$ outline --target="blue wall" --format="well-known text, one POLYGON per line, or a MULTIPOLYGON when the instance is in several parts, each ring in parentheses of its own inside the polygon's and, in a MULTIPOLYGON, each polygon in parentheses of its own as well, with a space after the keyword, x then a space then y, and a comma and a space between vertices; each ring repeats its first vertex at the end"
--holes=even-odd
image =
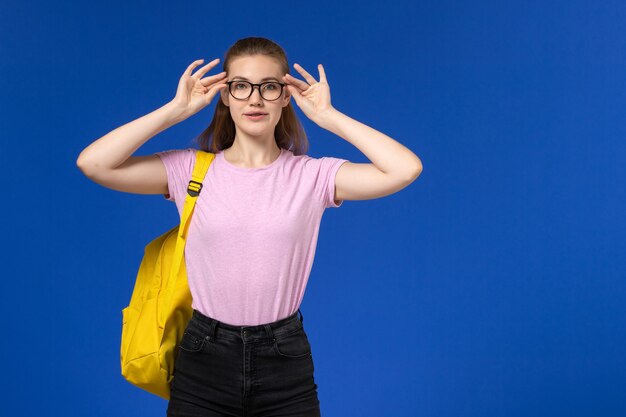
MULTIPOLYGON (((411 186, 393 195, 369 201, 348 201, 324 214, 315 261, 302 308, 313 352, 323 416, 513 417, 518 416, 626 416, 626 220, 626 116, 626 4, 617 1, 399 2, 270 2, 63 2, 5 1, 0 19, 1 131, 5 226, 0 306, 4 320, 2 414, 9 416, 164 416, 167 402, 126 383, 119 370, 120 310, 128 304, 145 244, 177 223, 176 207, 159 195, 136 195, 109 190, 85 178, 74 163, 82 148, 113 129, 154 110, 173 98, 181 74, 193 60, 220 57, 239 38, 264 35, 285 47, 291 66, 295 61, 317 77, 316 64, 323 63, 336 109, 398 140, 422 158, 424 172, 411 186)), ((154 137, 137 151, 137 155, 190 146, 212 117, 215 102, 198 114, 154 137)), ((297 110, 311 142, 310 156, 337 156, 356 162, 370 162, 355 146, 314 124, 297 110)))

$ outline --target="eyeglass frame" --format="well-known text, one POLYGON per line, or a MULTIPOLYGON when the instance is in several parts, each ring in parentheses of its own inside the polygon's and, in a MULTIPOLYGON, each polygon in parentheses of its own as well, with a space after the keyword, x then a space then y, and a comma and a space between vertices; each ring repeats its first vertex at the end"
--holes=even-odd
POLYGON ((281 83, 277 81, 268 81, 258 84, 252 83, 246 80, 233 80, 227 82, 229 93, 234 99, 243 101, 244 100, 248 100, 254 92, 255 87, 257 87, 260 95, 264 100, 271 101, 275 101, 279 99, 282 95, 284 89, 285 83, 281 83), (241 99, 234 96, 231 90, 231 84, 236 82, 244 82, 250 84, 252 87, 249 95, 246 99, 241 99), (276 99, 271 100, 267 99, 262 95, 261 90, 261 86, 265 84, 270 84, 268 83, 279 84, 281 87, 281 91, 279 95, 276 99))

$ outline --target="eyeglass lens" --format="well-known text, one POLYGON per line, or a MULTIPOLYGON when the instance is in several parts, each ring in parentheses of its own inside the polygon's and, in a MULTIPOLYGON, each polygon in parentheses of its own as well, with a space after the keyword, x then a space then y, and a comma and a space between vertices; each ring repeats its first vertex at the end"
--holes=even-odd
MULTIPOLYGON (((262 98, 266 100, 275 100, 279 98, 282 92, 282 88, 279 83, 271 82, 262 83, 259 89, 261 94, 262 98)), ((230 86, 230 91, 233 96, 238 99, 247 99, 251 95, 252 91, 252 87, 251 83, 244 81, 235 81, 230 86)))

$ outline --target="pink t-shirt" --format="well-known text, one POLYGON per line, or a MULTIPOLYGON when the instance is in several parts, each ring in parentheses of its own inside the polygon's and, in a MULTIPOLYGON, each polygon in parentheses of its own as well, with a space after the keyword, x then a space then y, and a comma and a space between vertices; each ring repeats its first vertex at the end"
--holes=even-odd
MULTIPOLYGON (((335 176, 340 166, 348 160, 334 157, 313 158, 307 155, 294 155, 292 151, 281 149, 281 154, 273 163, 261 168, 240 168, 226 161, 222 152, 218 152, 207 173, 189 227, 185 252, 185 258, 188 281, 193 300, 192 307, 206 315, 231 325, 259 325, 282 319, 297 311, 303 298, 314 258, 321 219, 325 208, 342 206, 334 202, 335 176)), ((175 203, 180 216, 182 212, 187 188, 192 173, 196 149, 188 148, 157 152, 167 171, 169 194, 165 198, 175 203)))

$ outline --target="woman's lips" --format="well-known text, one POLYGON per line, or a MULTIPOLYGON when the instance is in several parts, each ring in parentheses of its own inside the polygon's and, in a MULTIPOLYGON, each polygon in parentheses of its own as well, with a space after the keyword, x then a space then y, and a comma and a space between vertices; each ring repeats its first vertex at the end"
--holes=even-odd
POLYGON ((245 114, 245 116, 252 120, 260 120, 266 116, 268 115, 266 114, 261 114, 256 116, 248 115, 250 114, 245 114))

